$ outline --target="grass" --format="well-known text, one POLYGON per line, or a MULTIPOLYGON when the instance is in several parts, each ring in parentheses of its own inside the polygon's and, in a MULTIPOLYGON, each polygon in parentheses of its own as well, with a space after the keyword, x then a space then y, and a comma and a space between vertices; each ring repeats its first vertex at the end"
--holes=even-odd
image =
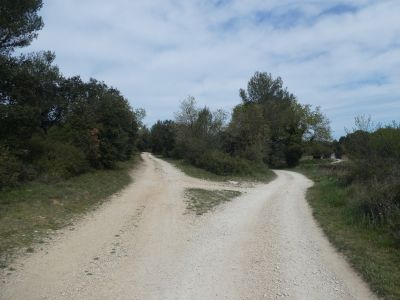
POLYGON ((345 255, 347 259, 369 285, 376 294, 387 299, 400 299, 400 248, 390 233, 386 225, 373 224, 365 220, 351 205, 351 201, 354 191, 351 186, 345 186, 334 173, 327 168, 325 162, 321 161, 317 164, 308 162, 301 163, 297 170, 314 180, 315 184, 307 193, 307 199, 313 210, 314 216, 321 226, 331 242, 341 252, 345 255))
POLYGON ((218 175, 203 169, 194 166, 184 160, 172 159, 173 158, 158 157, 172 164, 189 176, 201 179, 215 181, 253 181, 262 182, 266 183, 272 180, 276 177, 275 173, 265 166, 261 166, 251 174, 237 175, 231 175, 227 176, 223 175, 218 175))
POLYGON ((207 190, 195 188, 185 189, 185 196, 187 200, 187 210, 194 212, 197 215, 201 215, 211 210, 218 205, 225 202, 230 201, 235 198, 241 195, 241 192, 237 191, 227 190, 207 190))
POLYGON ((77 216, 86 212, 126 186, 132 181, 129 171, 138 161, 140 157, 136 156, 132 160, 119 164, 117 168, 112 170, 98 170, 52 184, 47 184, 39 182, 32 182, 13 189, 0 191, 0 267, 5 268, 18 249, 23 249, 27 252, 34 252, 34 243, 43 243, 44 238, 52 231, 72 224, 77 216))

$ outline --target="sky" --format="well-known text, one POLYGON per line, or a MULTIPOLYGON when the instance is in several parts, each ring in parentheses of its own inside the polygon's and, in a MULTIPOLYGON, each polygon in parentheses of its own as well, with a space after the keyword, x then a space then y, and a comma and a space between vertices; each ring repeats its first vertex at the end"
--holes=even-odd
POLYGON ((146 112, 145 123, 150 126, 158 119, 172 119, 181 101, 190 95, 195 97, 199 105, 215 109, 222 108, 229 111, 240 102, 239 89, 246 88, 248 81, 256 71, 271 73, 273 77, 280 76, 290 92, 297 96, 299 103, 320 106, 331 122, 334 137, 338 138, 345 133, 345 128, 352 128, 356 115, 370 115, 375 122, 400 121, 400 0, 358 0, 348 1, 326 0, 149 0, 145 1, 119 0, 45 0, 41 12, 45 25, 38 38, 24 52, 50 50, 56 53, 56 63, 65 77, 79 75, 85 80, 95 78, 119 89, 134 108, 144 108, 146 112))

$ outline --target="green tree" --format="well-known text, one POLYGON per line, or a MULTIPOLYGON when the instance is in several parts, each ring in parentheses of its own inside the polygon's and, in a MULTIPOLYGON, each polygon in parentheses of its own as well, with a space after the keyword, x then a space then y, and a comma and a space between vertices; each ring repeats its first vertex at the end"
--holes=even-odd
POLYGON ((238 156, 252 161, 261 162, 268 159, 270 143, 270 134, 268 125, 264 121, 262 105, 258 104, 242 104, 236 106, 233 111, 232 119, 226 131, 224 142, 224 150, 234 156, 238 156))
POLYGON ((176 149, 175 154, 184 157, 193 163, 196 163, 205 152, 215 149, 221 149, 221 137, 225 122, 226 114, 223 110, 218 110, 212 113, 207 107, 201 108, 196 107, 196 102, 193 97, 189 97, 181 103, 179 111, 175 114, 176 132, 176 149))
POLYGON ((325 158, 329 158, 334 151, 334 148, 332 143, 330 123, 326 116, 321 111, 320 107, 316 107, 313 111, 310 105, 306 105, 302 107, 302 126, 304 129, 303 138, 305 151, 312 156, 317 159, 325 158))
POLYGON ((297 102, 296 97, 283 87, 283 82, 280 77, 273 79, 272 74, 256 72, 249 82, 246 91, 241 88, 240 93, 243 103, 251 105, 260 105, 263 110, 263 117, 265 126, 269 127, 270 135, 270 149, 267 163, 274 167, 291 166, 296 165, 303 151, 301 146, 304 129, 301 125, 302 111, 301 107, 297 102))
POLYGON ((151 133, 147 126, 144 125, 140 127, 138 132, 137 147, 139 151, 151 151, 151 133))
POLYGON ((37 31, 43 27, 43 23, 42 18, 38 15, 38 11, 42 8, 42 0, 2 0, 0 3, 0 54, 8 54, 13 51, 17 47, 21 47, 29 45, 33 39, 37 37, 37 31))
POLYGON ((158 121, 152 126, 150 134, 150 143, 152 152, 155 153, 162 154, 167 157, 172 155, 172 151, 174 150, 176 141, 176 136, 175 123, 171 120, 167 120, 163 121, 158 121))
MULTIPOLYGON (((264 152, 269 154, 263 160, 273 167, 295 166, 298 162, 304 150, 304 141, 311 140, 326 141, 330 140, 330 134, 329 121, 322 113, 318 107, 313 111, 309 105, 303 106, 297 102, 297 98, 284 87, 282 79, 278 76, 275 80, 271 74, 256 72, 252 78, 248 82, 247 90, 241 89, 240 94, 244 105, 252 106, 256 105, 262 107, 262 124, 261 128, 268 128, 269 142, 263 145, 268 147, 264 152)), ((235 115, 232 120, 235 121, 235 115)))

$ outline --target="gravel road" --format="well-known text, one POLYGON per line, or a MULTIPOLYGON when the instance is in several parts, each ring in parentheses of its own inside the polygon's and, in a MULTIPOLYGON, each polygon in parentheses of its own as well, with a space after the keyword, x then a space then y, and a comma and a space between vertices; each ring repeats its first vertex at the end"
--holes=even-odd
POLYGON ((287 171, 276 171, 278 177, 269 184, 255 184, 213 183, 188 177, 171 165, 146 153, 142 155, 144 161, 134 173, 134 183, 71 227, 62 230, 47 244, 40 249, 17 260, 13 265, 17 270, 10 275, 2 275, 0 283, 0 299, 221 299, 375 299, 368 288, 329 243, 316 224, 304 197, 312 182, 302 175, 287 171), (232 201, 219 206, 212 212, 199 216, 186 212, 183 194, 186 187, 240 190, 244 194, 232 201))

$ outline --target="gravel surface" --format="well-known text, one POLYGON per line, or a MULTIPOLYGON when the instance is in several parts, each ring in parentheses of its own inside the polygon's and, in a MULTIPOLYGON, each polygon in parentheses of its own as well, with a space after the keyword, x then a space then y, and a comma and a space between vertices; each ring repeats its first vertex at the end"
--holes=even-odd
POLYGON ((269 184, 216 183, 190 178, 169 164, 145 152, 143 164, 134 173, 135 182, 72 227, 60 231, 50 242, 34 252, 19 259, 11 266, 17 270, 0 276, 0 299, 223 299, 374 299, 368 288, 329 243, 316 224, 303 195, 313 183, 302 175, 287 171, 276 171, 278 177, 269 184), (241 191, 243 195, 219 206, 212 212, 199 216, 186 213, 184 197, 184 188, 228 189, 241 191))

